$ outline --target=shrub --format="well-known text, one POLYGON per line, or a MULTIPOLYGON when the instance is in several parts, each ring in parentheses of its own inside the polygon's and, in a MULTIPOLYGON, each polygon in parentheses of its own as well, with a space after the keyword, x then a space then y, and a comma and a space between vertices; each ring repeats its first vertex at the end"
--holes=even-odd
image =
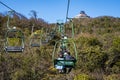
POLYGON ((74 80, 95 80, 95 79, 86 74, 77 74, 79 75, 75 76, 74 80))
POLYGON ((114 74, 106 76, 105 75, 104 80, 120 80, 120 75, 114 74))

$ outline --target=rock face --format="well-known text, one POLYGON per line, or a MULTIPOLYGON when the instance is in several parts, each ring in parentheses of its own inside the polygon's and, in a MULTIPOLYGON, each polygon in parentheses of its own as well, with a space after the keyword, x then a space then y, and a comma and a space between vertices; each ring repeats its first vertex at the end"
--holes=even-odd
POLYGON ((83 11, 81 11, 80 14, 76 15, 75 18, 90 18, 90 16, 89 16, 83 11))

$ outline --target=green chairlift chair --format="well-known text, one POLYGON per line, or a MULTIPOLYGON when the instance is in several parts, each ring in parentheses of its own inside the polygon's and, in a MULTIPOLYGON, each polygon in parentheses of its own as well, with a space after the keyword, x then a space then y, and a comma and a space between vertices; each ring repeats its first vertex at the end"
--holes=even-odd
POLYGON ((40 47, 41 43, 41 41, 40 34, 33 34, 31 37, 30 42, 30 46, 33 47, 40 47))
POLYGON ((57 67, 55 66, 60 66, 66 68, 74 68, 77 60, 77 53, 76 46, 74 42, 74 41, 67 39, 61 39, 60 41, 56 42, 56 43, 54 47, 53 56, 52 56, 54 64, 54 66, 57 70, 57 67), (57 51, 58 53, 57 49, 60 50, 56 47, 59 46, 60 48, 67 49, 68 48, 68 44, 71 44, 74 50, 74 52, 73 50, 75 58, 73 59, 67 60, 64 58, 59 59, 61 58, 55 58, 56 56, 55 55, 57 51))
POLYGON ((17 29, 10 29, 6 32, 5 37, 5 51, 8 52, 23 52, 24 48, 24 35, 22 31, 17 29))

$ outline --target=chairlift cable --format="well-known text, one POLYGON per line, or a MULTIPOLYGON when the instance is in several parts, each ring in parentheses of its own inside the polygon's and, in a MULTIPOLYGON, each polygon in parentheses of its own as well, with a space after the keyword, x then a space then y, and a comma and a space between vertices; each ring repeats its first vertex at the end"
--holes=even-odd
MULTIPOLYGON (((16 12, 14 11, 16 10, 14 10, 2 2, 0 1, 1 4, 6 7, 12 11, 16 12)), ((10 29, 9 24, 9 14, 8 16, 7 27, 9 29, 10 29)))
POLYGON ((12 11, 16 12, 15 11, 15 10, 11 8, 2 2, 0 0, 0 3, 12 11))
POLYGON ((7 27, 8 29, 12 29, 9 27, 10 15, 14 13, 18 15, 20 14, 18 13, 13 9, 8 6, 4 3, 0 1, 0 5, 1 4, 7 8, 11 10, 7 12, 9 13, 8 14, 7 27))
POLYGON ((13 9, 8 6, 4 3, 0 1, 0 5, 1 4, 7 8, 11 10, 10 11, 15 13, 16 14, 21 15, 13 9))

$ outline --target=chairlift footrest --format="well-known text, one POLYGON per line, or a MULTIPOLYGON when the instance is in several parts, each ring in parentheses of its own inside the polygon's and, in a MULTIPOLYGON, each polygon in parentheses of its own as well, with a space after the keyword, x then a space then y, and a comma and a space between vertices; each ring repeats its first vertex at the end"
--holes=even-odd
POLYGON ((32 47, 40 47, 40 44, 31 44, 32 47))
POLYGON ((6 47, 5 50, 6 48, 6 52, 23 52, 23 48, 21 47, 6 47))

